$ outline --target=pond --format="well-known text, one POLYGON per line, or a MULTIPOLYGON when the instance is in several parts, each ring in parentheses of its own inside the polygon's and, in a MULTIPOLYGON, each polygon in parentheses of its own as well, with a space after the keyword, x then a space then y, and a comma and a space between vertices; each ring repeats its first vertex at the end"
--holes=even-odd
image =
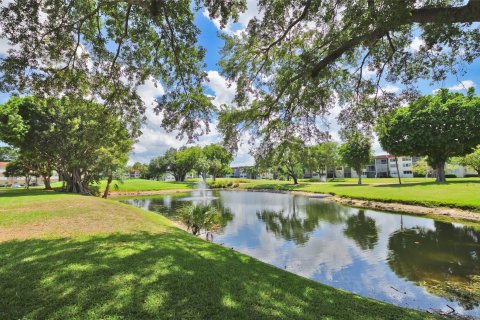
POLYGON ((222 228, 215 232, 213 241, 241 252, 278 267, 325 284, 379 300, 398 305, 417 309, 450 311, 449 306, 459 313, 480 318, 480 229, 455 223, 446 223, 427 218, 346 207, 317 198, 287 194, 263 192, 195 190, 189 193, 135 198, 122 201, 132 205, 163 214, 175 220, 175 211, 187 203, 213 204, 222 210, 222 228))

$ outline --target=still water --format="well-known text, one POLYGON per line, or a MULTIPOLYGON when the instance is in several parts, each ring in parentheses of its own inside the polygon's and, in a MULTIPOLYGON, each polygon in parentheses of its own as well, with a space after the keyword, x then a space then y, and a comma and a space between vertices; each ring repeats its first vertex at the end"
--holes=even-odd
POLYGON ((174 218, 176 209, 187 203, 212 204, 222 209, 222 228, 214 234, 214 241, 278 267, 325 284, 379 300, 402 306, 419 309, 450 311, 449 305, 459 313, 480 318, 480 230, 459 224, 446 223, 419 217, 352 208, 326 202, 321 199, 295 195, 263 192, 223 191, 197 190, 189 193, 128 199, 124 202, 174 218))

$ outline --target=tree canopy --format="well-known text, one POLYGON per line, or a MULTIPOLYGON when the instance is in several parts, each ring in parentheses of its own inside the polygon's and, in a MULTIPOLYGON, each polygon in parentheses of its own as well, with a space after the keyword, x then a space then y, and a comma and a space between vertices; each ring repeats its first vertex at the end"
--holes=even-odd
POLYGON ((305 160, 308 152, 305 144, 300 138, 291 138, 288 140, 283 141, 277 145, 266 142, 258 149, 255 155, 255 162, 257 167, 266 169, 269 168, 278 168, 279 171, 284 173, 293 179, 294 184, 298 184, 298 179, 303 173, 304 168, 306 164, 305 160))
POLYGON ((48 96, 60 92, 81 96, 90 95, 110 108, 136 124, 145 107, 137 92, 138 87, 148 81, 161 81, 167 92, 157 102, 157 111, 166 113, 162 125, 169 130, 175 129, 191 138, 206 131, 213 111, 213 106, 209 98, 203 94, 203 83, 206 79, 203 60, 206 50, 196 43, 200 32, 194 21, 196 11, 206 9, 212 18, 219 19, 223 25, 231 18, 236 19, 239 12, 245 9, 245 1, 203 0, 180 0, 159 1, 155 0, 124 1, 92 0, 67 1, 39 0, 34 1, 12 0, 0 7, 0 38, 6 39, 11 46, 7 55, 0 58, 0 90, 10 92, 31 92, 48 96))
POLYGON ((359 130, 354 132, 349 132, 346 137, 345 141, 339 148, 339 152, 342 162, 347 165, 354 169, 358 176, 358 184, 362 184, 362 179, 363 167, 369 163, 372 159, 371 141, 369 137, 363 134, 359 130))
POLYGON ((324 172, 328 174, 328 169, 334 169, 339 162, 338 148, 338 144, 333 141, 326 141, 326 142, 308 147, 308 158, 306 162, 308 167, 312 173, 319 173, 319 175, 324 172))
POLYGON ((416 100, 408 106, 402 107, 381 119, 377 127, 377 131, 380 143, 384 150, 396 155, 427 156, 429 164, 437 170, 437 182, 445 182, 445 164, 450 157, 465 155, 473 151, 476 146, 480 144, 480 98, 473 96, 473 90, 469 91, 468 95, 448 92, 448 90, 442 89, 436 94, 423 97, 416 100))
POLYGON ((164 155, 152 159, 149 165, 149 175, 154 178, 159 179, 163 174, 169 173, 173 175, 176 181, 184 181, 187 174, 195 168, 198 160, 202 157, 202 149, 196 145, 192 147, 183 147, 179 149, 169 148, 164 155))
POLYGON ((91 182, 98 180, 107 167, 120 160, 126 162, 126 156, 131 150, 133 142, 132 135, 124 123, 102 105, 88 100, 66 97, 59 99, 33 96, 27 97, 19 97, 13 96, 5 104, 0 107, 0 139, 19 149, 21 154, 37 163, 45 163, 48 171, 49 165, 57 171, 67 183, 66 191, 72 192, 87 193, 91 182))
POLYGON ((0 161, 5 162, 11 161, 15 159, 18 155, 18 151, 11 147, 7 146, 0 146, 0 161))
POLYGON ((464 166, 473 168, 477 173, 479 177, 480 175, 480 145, 478 146, 477 146, 473 152, 459 159, 459 163, 464 166))
POLYGON ((231 153, 219 144, 211 144, 203 147, 203 153, 207 162, 208 166, 208 173, 212 175, 214 182, 216 178, 223 174, 227 174, 231 173, 230 164, 233 160, 233 157, 231 153))
POLYGON ((330 110, 336 106, 343 107, 339 118, 343 124, 362 119, 372 126, 372 120, 386 108, 393 108, 402 100, 410 101, 417 96, 416 83, 421 79, 440 81, 446 78, 449 73, 461 74, 463 63, 472 63, 480 54, 480 31, 474 23, 480 22, 480 1, 432 0, 367 0, 283 1, 279 2, 266 0, 257 2, 261 13, 249 22, 245 32, 224 36, 226 43, 222 51, 221 67, 225 76, 236 85, 235 107, 225 107, 222 113, 220 127, 228 142, 235 146, 245 130, 268 141, 284 138, 292 130, 305 139, 320 139, 328 137, 328 129, 323 120, 330 110), (402 84, 405 89, 398 97, 381 88, 389 82, 402 84), (375 103, 358 104, 359 99, 373 96, 375 103))

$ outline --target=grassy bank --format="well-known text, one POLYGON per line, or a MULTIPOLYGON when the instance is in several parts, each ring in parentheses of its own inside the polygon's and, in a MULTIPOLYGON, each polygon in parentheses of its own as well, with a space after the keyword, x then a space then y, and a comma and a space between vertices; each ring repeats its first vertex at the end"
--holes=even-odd
MULTIPOLYGON (((140 179, 126 179, 122 181, 113 181, 111 190, 114 192, 116 191, 121 192, 149 191, 155 191, 175 189, 190 189, 195 186, 195 182, 184 182, 164 181, 160 181, 140 179)), ((100 190, 104 190, 106 186, 106 181, 104 180, 100 182, 100 190)))
MULTIPOLYGON (((116 180, 112 181, 111 188, 111 192, 126 192, 149 191, 173 190, 182 189, 190 189, 194 187, 196 182, 192 181, 183 182, 167 181, 160 181, 140 179, 126 179, 122 181, 116 180)), ((95 184, 95 186, 99 186, 101 192, 104 191, 107 183, 106 180, 102 180, 99 184, 95 184)), ((57 189, 62 187, 62 182, 57 182, 52 184, 52 187, 57 189)), ((43 189, 43 187, 32 187, 32 189, 43 189)))
POLYGON ((173 227, 169 221, 159 215, 109 200, 85 196, 49 193, 40 191, 2 190, 0 196, 0 290, 0 319, 24 318, 85 319, 168 319, 258 319, 262 318, 307 319, 426 319, 434 316, 367 299, 296 276, 224 247, 203 241, 173 227))
POLYGON ((367 179, 364 185, 358 186, 352 181, 355 179, 345 179, 335 182, 329 182, 325 183, 317 182, 301 182, 297 185, 294 185, 290 182, 284 181, 262 180, 252 180, 247 184, 240 185, 240 188, 251 189, 260 189, 291 190, 318 193, 325 193, 352 198, 413 204, 445 206, 456 207, 480 211, 480 178, 463 178, 451 179, 446 183, 440 184, 420 178, 406 180, 404 184, 400 185, 384 179, 367 179))

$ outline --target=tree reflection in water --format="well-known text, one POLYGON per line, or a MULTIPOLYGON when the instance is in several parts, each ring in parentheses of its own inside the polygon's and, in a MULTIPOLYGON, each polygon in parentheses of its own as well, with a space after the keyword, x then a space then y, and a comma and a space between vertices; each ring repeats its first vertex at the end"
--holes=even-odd
POLYGON ((389 250, 388 263, 391 268, 396 274, 420 285, 433 294, 445 297, 451 301, 456 301, 468 311, 480 305, 480 232, 468 227, 456 227, 452 224, 434 221, 435 230, 419 227, 400 230, 391 235, 388 246, 389 250))
POLYGON ((266 226, 266 230, 289 241, 293 241, 297 244, 301 245, 307 243, 310 238, 310 234, 319 227, 321 221, 333 224, 338 224, 343 223, 348 219, 347 210, 340 206, 330 203, 313 201, 306 203, 298 200, 298 197, 294 196, 289 204, 288 209, 276 210, 264 209, 256 212, 257 218, 264 222, 266 226))
POLYGON ((366 216, 364 210, 359 210, 357 215, 353 215, 348 218, 346 222, 347 227, 344 230, 344 234, 349 238, 353 239, 362 250, 373 249, 378 242, 378 229, 374 219, 366 216))

